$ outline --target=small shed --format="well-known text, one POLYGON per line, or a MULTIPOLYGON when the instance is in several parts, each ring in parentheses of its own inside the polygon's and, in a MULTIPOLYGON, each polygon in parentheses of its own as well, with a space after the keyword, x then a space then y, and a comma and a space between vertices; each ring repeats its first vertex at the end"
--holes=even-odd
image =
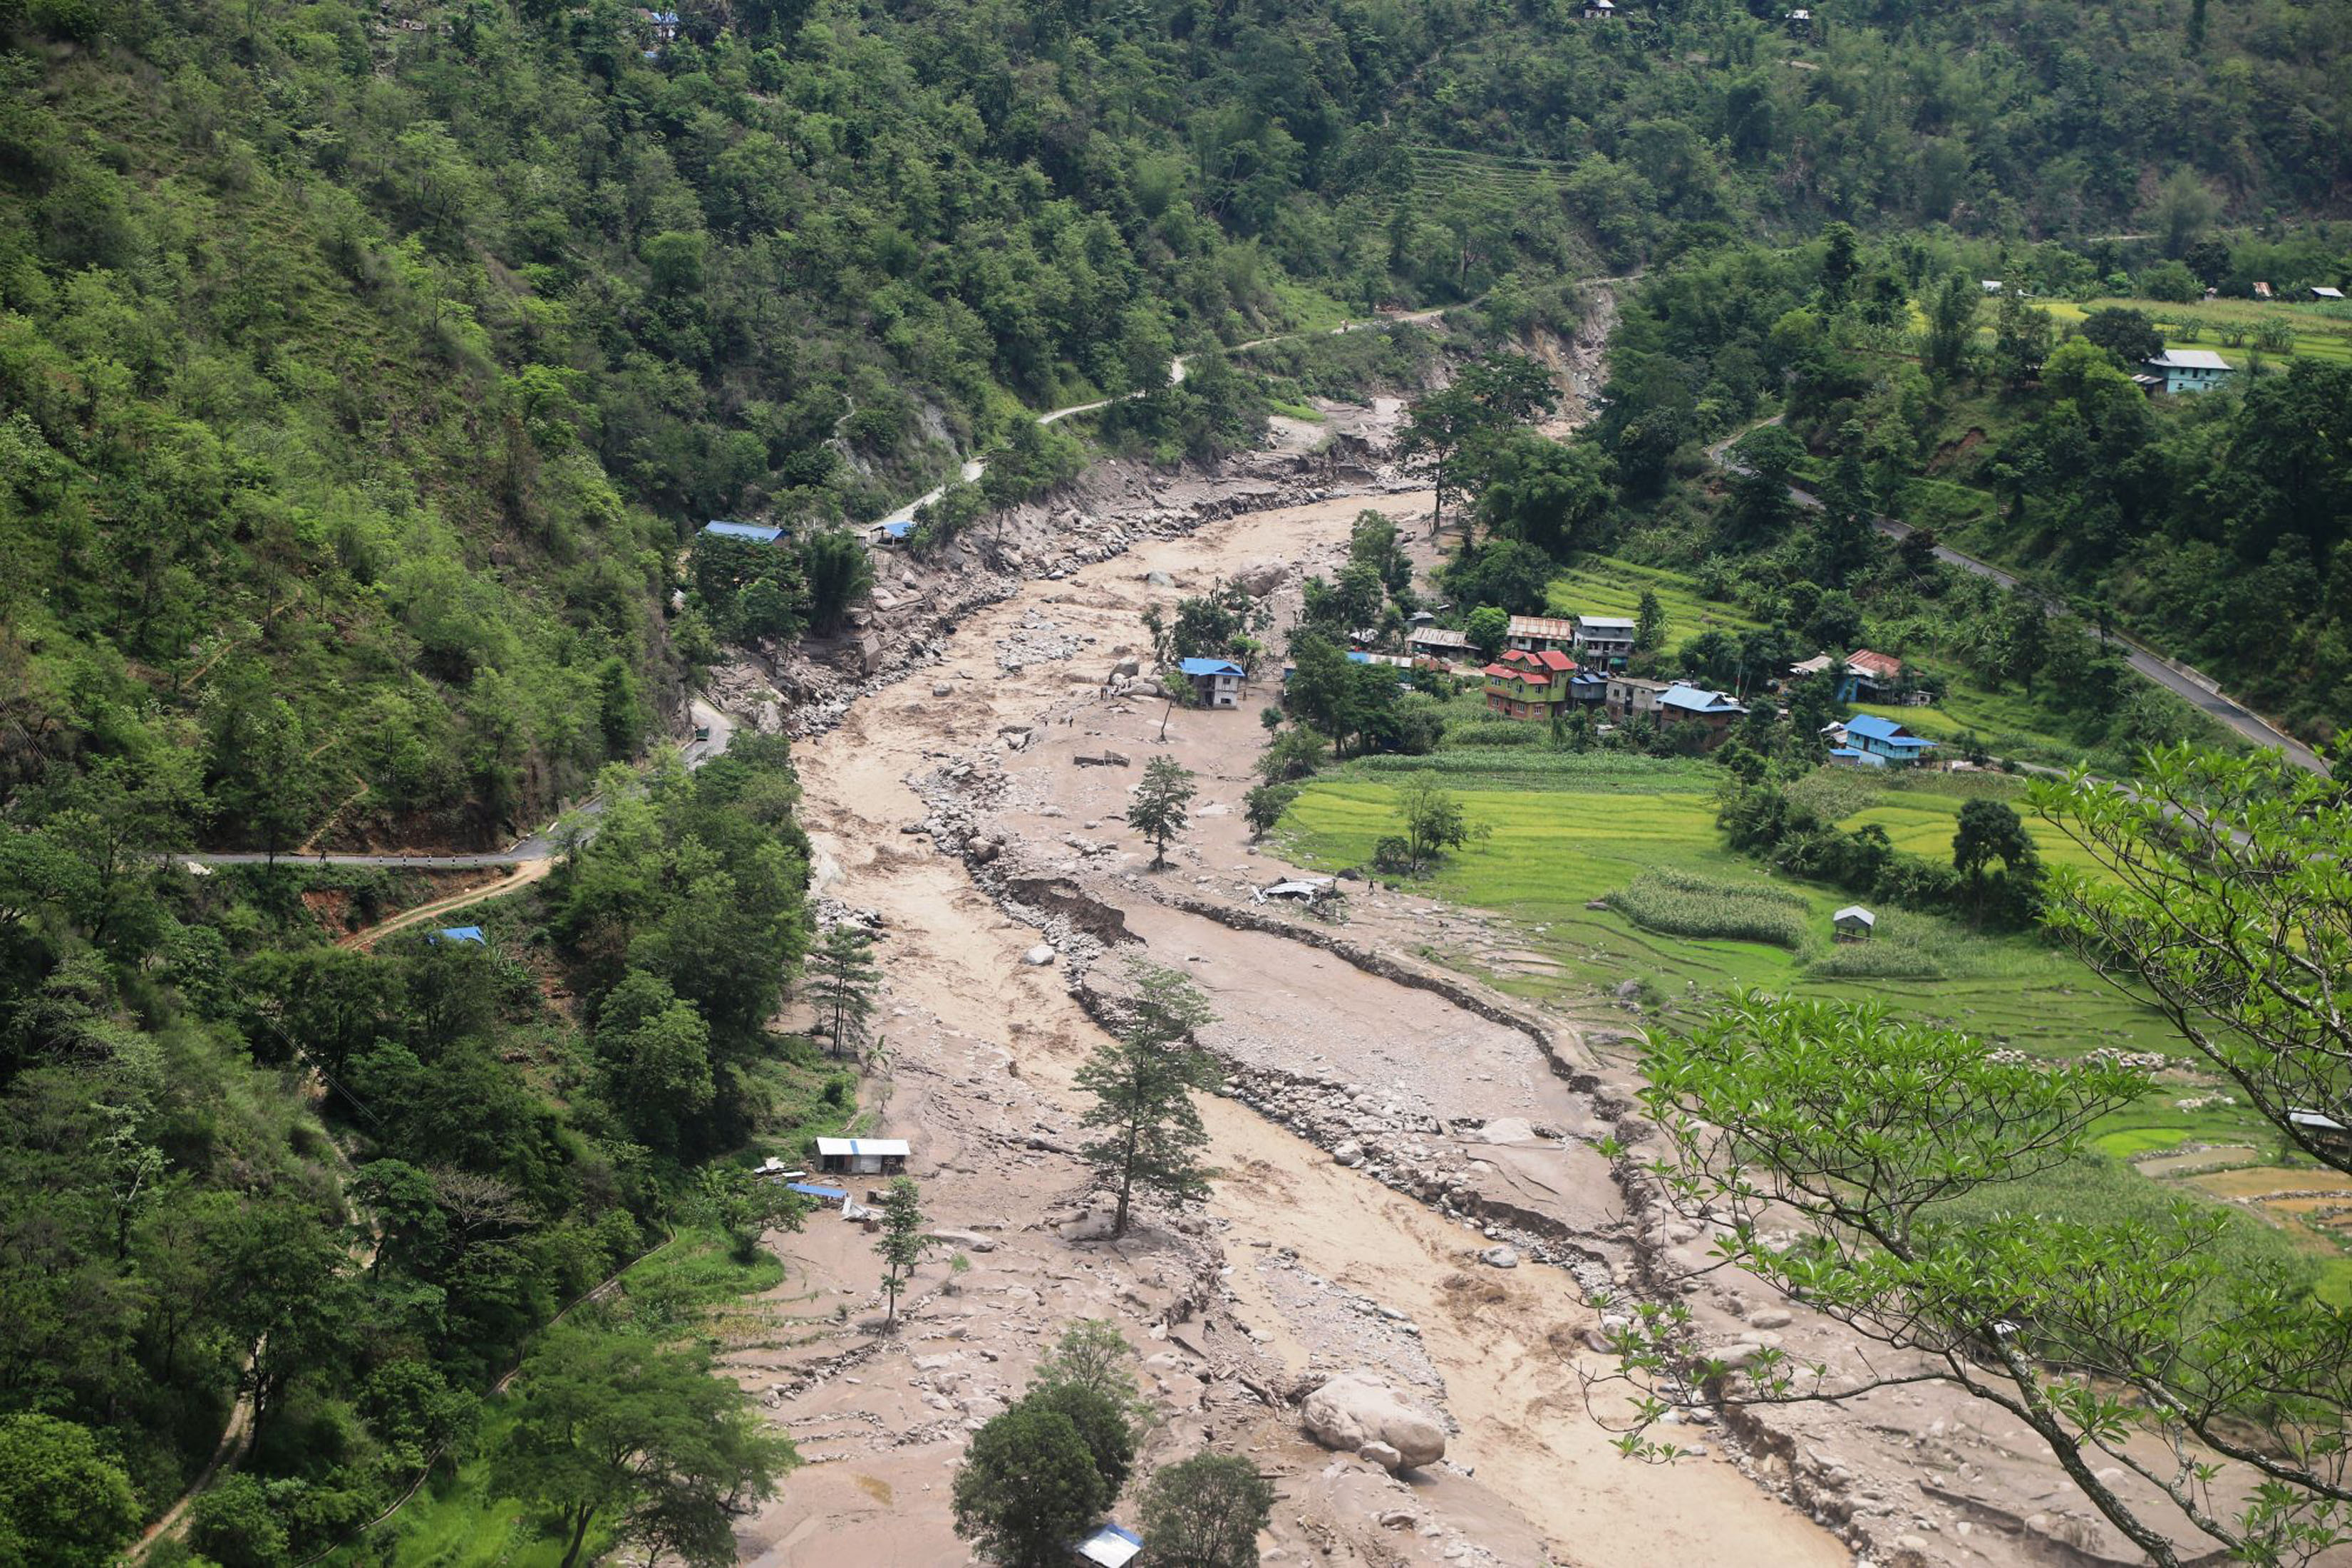
POLYGON ((1113 1522, 1106 1522, 1092 1534, 1072 1545, 1072 1553, 1078 1561, 1097 1565, 1101 1568, 1123 1568, 1142 1551, 1143 1542, 1139 1535, 1113 1522))
POLYGON ((1860 906, 1848 906, 1836 911, 1832 918, 1835 939, 1840 942, 1858 942, 1869 940, 1874 929, 1875 918, 1872 911, 1860 906))
POLYGON ((888 1175, 904 1174, 910 1150, 907 1141, 820 1138, 816 1142, 820 1170, 827 1174, 888 1175))
POLYGON ((2352 1130, 2336 1118, 2319 1110, 2307 1108, 2290 1109, 2286 1119, 2290 1126, 2312 1143, 2336 1152, 2352 1152, 2352 1130))
POLYGON ((2256 299, 2267 300, 2274 298, 2273 287, 2268 281, 2257 280, 2252 284, 2252 293, 2256 299))
POLYGON ((2309 290, 2311 297, 2315 300, 2342 302, 2347 297, 2341 289, 2329 286, 2312 286, 2309 290))
POLYGON ((488 946, 487 938, 481 927, 472 925, 440 928, 428 936, 428 942, 468 943, 488 946))
POLYGON ((1996 279, 1980 279, 1980 290, 1987 296, 1997 296, 2002 293, 2004 286, 2003 280, 1996 279))

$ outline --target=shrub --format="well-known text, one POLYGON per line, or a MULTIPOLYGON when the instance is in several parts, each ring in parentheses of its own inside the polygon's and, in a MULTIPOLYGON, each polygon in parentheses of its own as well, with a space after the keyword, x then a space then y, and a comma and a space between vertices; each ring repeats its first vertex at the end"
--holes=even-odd
POLYGON ((1646 929, 1671 935, 1760 942, 1796 950, 1806 946, 1810 907, 1802 896, 1782 888, 1706 878, 1674 870, 1647 871, 1608 897, 1609 905, 1646 929))

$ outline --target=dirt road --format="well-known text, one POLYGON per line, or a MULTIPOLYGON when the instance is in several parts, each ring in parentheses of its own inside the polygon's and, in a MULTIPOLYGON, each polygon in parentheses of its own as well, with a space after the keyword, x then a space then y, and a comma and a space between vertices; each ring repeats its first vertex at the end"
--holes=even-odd
MULTIPOLYGON (((835 730, 798 748, 805 826, 835 876, 821 892, 880 917, 892 1002, 887 1130, 919 1140, 917 1165, 940 1224, 1000 1231, 975 1290, 1000 1289, 1022 1309, 1017 1333, 1034 1341, 1056 1296, 1114 1269, 1149 1270, 1153 1241, 1103 1252, 1039 1223, 1074 1191, 1075 1173, 964 1130, 1004 1123, 1067 1127, 1079 1106, 1069 1076, 1098 1037, 1056 965, 1024 963, 1039 933, 1009 919, 952 858, 906 828, 929 808, 908 781, 950 759, 1005 751, 1007 728, 1027 736, 1003 821, 1016 840, 1006 852, 1047 875, 1080 844, 1129 836, 1112 821, 1132 773, 1070 765, 1085 737, 1113 726, 1129 747, 1151 744, 1161 710, 1103 694, 1102 673, 1140 634, 1140 610, 1246 563, 1327 564, 1366 500, 1352 499, 1233 518, 1029 590, 964 622, 932 668, 858 702, 835 730), (1004 647, 1034 648, 1047 629, 1083 653, 1005 669, 1004 647), (1144 573, 1165 573, 1173 588, 1142 587, 1144 573)), ((1627 1565, 1715 1559, 1765 1565, 1846 1563, 1847 1547, 1720 1458, 1664 1471, 1622 1462, 1584 1412, 1570 1345, 1596 1319, 1563 1269, 1482 1268, 1475 1232, 1355 1171, 1234 1100, 1203 1104, 1222 1171, 1207 1228, 1223 1254, 1222 1301, 1184 1329, 1150 1321, 1133 1283, 1115 1286, 1110 1304, 1143 1336, 1213 1333, 1228 1312, 1260 1380, 1359 1361, 1407 1369, 1459 1426, 1443 1472, 1402 1487, 1363 1462, 1302 1443, 1288 1408, 1182 1404, 1214 1370, 1187 1363, 1170 1441, 1201 1447, 1189 1415, 1281 1477, 1276 1549, 1332 1562, 1552 1562, 1627 1565), (1364 1488, 1398 1494, 1402 1509, 1365 1505, 1364 1488), (1376 1522, 1403 1511, 1412 1528, 1376 1522)), ((744 1540, 750 1562, 811 1564, 851 1542, 881 1562, 952 1561, 945 1486, 962 1433, 915 1447, 856 1437, 871 1426, 966 1408, 934 1386, 961 1356, 987 1381, 1024 1353, 960 1315, 951 1334, 880 1349, 837 1375, 812 1370, 806 1352, 746 1352, 746 1378, 814 1377, 777 1395, 779 1418, 814 1459, 744 1540)), ((1508 1031, 1357 969, 1141 900, 1132 911, 1152 957, 1198 973, 1227 1021, 1215 1046, 1242 1057, 1313 1037, 1328 1059, 1393 1078, 1440 1045, 1488 1080, 1463 1101, 1479 1113, 1571 1116, 1555 1078, 1505 1063, 1508 1031), (1279 984, 1226 972, 1249 963, 1279 967, 1279 984)), ((1179 711, 1168 719, 1168 747, 1202 774, 1202 821, 1225 828, 1258 731, 1248 715, 1179 711)), ((847 1227, 823 1217, 785 1244, 796 1271, 778 1300, 802 1308, 831 1293, 870 1291, 872 1269, 847 1227)), ((1400 518, 1425 513, 1426 491, 1380 498, 1400 518)), ((857 1355, 862 1341, 820 1333, 828 1355, 857 1355)), ((1607 1171, 1592 1162, 1593 1203, 1607 1204, 1607 1171)))

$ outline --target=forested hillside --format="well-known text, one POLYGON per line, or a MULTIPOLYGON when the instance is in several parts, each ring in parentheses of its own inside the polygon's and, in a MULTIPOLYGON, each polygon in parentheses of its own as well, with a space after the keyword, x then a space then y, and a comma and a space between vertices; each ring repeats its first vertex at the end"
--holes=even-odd
POLYGON ((314 830, 482 839, 534 815, 639 741, 710 628, 664 623, 672 548, 707 516, 869 517, 1018 424, 1017 404, 1155 383, 1169 352, 1374 304, 1465 299, 1520 272, 1517 309, 1545 314, 1554 281, 1824 215, 2015 236, 2148 223, 2211 201, 2250 216, 2336 203, 2346 174, 2342 0, 1831 9, 1809 37, 1738 6, 1658 1, 1589 25, 1566 3, 1493 11, 1331 0, 1199 7, 689 5, 674 39, 624 5, 163 5, 130 0, 9 0, 0 74, 0 582, 12 786, 81 757, 202 753, 174 798, 221 837, 295 842, 314 830))

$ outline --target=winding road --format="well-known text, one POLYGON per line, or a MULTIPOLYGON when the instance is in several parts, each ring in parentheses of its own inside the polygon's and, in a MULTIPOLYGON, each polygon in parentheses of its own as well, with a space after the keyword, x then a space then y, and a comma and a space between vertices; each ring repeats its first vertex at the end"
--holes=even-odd
MULTIPOLYGON (((2294 765, 2326 777, 2332 770, 2314 751, 2224 692, 2207 676, 2168 658, 2128 635, 2111 631, 2105 637, 2124 648, 2126 663, 2139 675, 2171 692, 2257 745, 2280 750, 2294 765)), ((1936 559, 2012 590, 2022 586, 2020 577, 1993 564, 1939 543, 1933 550, 1936 559)), ((1753 430, 1781 423, 1781 416, 1775 416, 1727 437, 1706 448, 1710 460, 1728 472, 1744 475, 1753 472, 1730 456, 1730 447, 1753 430)), ((1900 541, 1916 531, 1909 524, 1881 515, 1873 516, 1879 532, 1900 541)), ((1819 510, 1823 504, 1814 493, 1790 483, 1788 493, 1802 508, 1819 510)), ((2066 613, 2069 607, 2058 600, 2031 589, 2051 616, 2066 613)))

